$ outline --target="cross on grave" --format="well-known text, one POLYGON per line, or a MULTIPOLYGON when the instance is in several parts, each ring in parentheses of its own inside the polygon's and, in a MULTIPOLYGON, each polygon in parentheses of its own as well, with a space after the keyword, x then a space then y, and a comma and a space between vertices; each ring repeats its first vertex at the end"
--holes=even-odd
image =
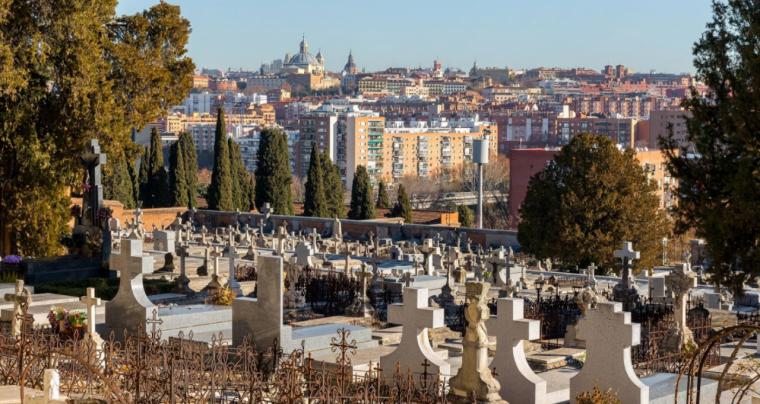
POLYGON ((517 298, 502 298, 497 300, 497 309, 498 317, 492 317, 488 322, 488 328, 497 338, 497 349, 491 367, 497 370, 496 378, 502 386, 501 395, 505 400, 511 403, 542 403, 547 402, 546 392, 547 384, 545 380, 535 374, 529 366, 524 349, 524 340, 535 340, 540 338, 540 321, 524 319, 524 300, 517 298))
POLYGON ((11 332, 12 336, 21 336, 23 324, 25 320, 24 316, 32 300, 31 294, 28 289, 24 287, 24 281, 20 279, 16 280, 15 289, 15 293, 11 294, 4 294, 4 300, 13 303, 13 316, 11 322, 11 332))
POLYGON ((86 331, 88 337, 93 338, 97 337, 96 336, 95 326, 96 322, 96 307, 101 305, 101 299, 95 296, 95 288, 89 286, 86 290, 86 295, 80 297, 80 302, 84 303, 88 307, 86 308, 87 318, 87 327, 86 331))
POLYGON ((578 337, 586 342, 586 361, 578 374, 570 379, 570 391, 571 403, 575 403, 575 399, 580 393, 592 391, 596 386, 601 391, 611 390, 616 392, 621 403, 636 403, 645 404, 649 402, 649 388, 640 381, 634 371, 631 359, 631 346, 640 344, 640 324, 631 322, 630 313, 622 311, 621 303, 600 302, 578 321, 578 337))
POLYGON ((633 250, 632 246, 632 242, 628 241, 624 241, 622 245, 621 249, 614 251, 614 258, 622 258, 622 283, 625 289, 630 288, 630 266, 633 260, 636 260, 640 258, 640 252, 633 250))
POLYGON ((232 237, 230 237, 227 244, 226 252, 228 259, 229 266, 228 271, 228 281, 227 286, 238 295, 242 294, 240 286, 236 279, 236 265, 235 260, 241 257, 240 256, 237 251, 237 249, 232 237))
POLYGON ((86 226, 96 226, 99 224, 98 213, 103 201, 103 190, 101 182, 101 166, 106 163, 106 154, 101 153, 99 144, 97 139, 91 139, 87 151, 80 156, 80 160, 86 171, 85 177, 83 183, 84 185, 82 213, 82 224, 86 226))
POLYGON ((143 326, 148 318, 148 313, 156 307, 148 298, 145 292, 143 282, 143 275, 153 272, 154 260, 152 256, 143 254, 143 240, 135 231, 127 238, 122 238, 119 254, 112 254, 110 261, 111 268, 115 268, 119 271, 120 277, 119 289, 115 297, 110 301, 106 303, 106 325, 114 331, 116 338, 123 338, 125 330, 131 335, 137 335, 138 330, 143 326))
POLYGON ((396 364, 400 365, 402 371, 410 370, 414 373, 419 373, 423 371, 421 364, 426 360, 431 364, 437 374, 443 377, 450 375, 450 365, 434 352, 428 337, 428 328, 435 328, 444 326, 444 313, 443 309, 428 307, 428 300, 429 290, 425 288, 418 288, 406 287, 403 292, 403 304, 393 304, 388 307, 388 322, 403 325, 401 340, 396 350, 380 358, 380 364, 382 368, 389 369, 395 368, 396 364))

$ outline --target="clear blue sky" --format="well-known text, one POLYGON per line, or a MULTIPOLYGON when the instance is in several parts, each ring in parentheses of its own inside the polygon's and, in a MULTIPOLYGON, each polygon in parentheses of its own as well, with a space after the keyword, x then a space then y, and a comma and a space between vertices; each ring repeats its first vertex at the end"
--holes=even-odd
MULTIPOLYGON (((169 0, 181 6, 183 15, 191 22, 192 32, 188 46, 190 55, 199 67, 256 69, 264 62, 283 57, 286 52, 296 53, 303 32, 315 55, 321 48, 329 70, 340 70, 351 48, 359 67, 371 71, 393 66, 430 66, 436 57, 445 65, 468 69, 476 58, 480 66, 536 67, 540 66, 589 67, 599 70, 605 64, 625 64, 636 71, 693 72, 691 51, 693 43, 702 33, 711 15, 709 0, 509 0, 430 1, 424 0, 386 1, 311 0, 169 0)), ((136 13, 159 0, 120 0, 116 11, 121 14, 136 13)))

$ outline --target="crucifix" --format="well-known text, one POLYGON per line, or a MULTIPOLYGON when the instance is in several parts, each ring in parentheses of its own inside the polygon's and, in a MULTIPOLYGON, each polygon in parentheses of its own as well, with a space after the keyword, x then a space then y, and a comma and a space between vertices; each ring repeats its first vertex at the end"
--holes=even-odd
POLYGON ((80 297, 80 302, 84 303, 87 307, 86 311, 87 315, 87 336, 94 339, 96 333, 95 329, 96 319, 96 307, 101 305, 101 299, 95 296, 95 288, 89 286, 86 290, 86 295, 80 297))

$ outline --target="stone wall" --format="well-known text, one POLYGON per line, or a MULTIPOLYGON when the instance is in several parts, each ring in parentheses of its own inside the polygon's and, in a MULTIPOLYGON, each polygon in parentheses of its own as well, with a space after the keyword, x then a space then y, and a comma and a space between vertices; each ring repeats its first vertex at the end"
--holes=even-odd
MULTIPOLYGON (((366 239, 370 232, 381 238, 403 239, 412 238, 420 239, 425 238, 432 238, 439 234, 449 243, 456 241, 460 234, 470 239, 473 244, 479 244, 485 246, 511 246, 515 249, 519 247, 516 231, 468 228, 440 225, 405 224, 387 220, 368 220, 364 221, 341 219, 342 232, 356 239, 366 239)), ((207 210, 197 210, 194 215, 194 222, 206 225, 209 228, 232 225, 238 220, 242 224, 248 223, 250 227, 258 228, 260 221, 264 220, 264 215, 256 213, 249 213, 223 212, 207 210)), ((270 218, 275 227, 286 220, 290 231, 309 231, 313 228, 324 236, 331 236, 334 219, 294 216, 271 215, 270 218)))

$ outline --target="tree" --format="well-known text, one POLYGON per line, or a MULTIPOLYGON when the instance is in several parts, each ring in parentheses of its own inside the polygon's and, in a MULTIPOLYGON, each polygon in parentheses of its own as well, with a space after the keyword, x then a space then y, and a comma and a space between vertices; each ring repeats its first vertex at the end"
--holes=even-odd
POLYGON ((350 209, 348 215, 349 219, 360 220, 374 219, 375 215, 372 199, 373 193, 369 175, 366 169, 363 165, 359 165, 356 169, 352 185, 350 209))
POLYGON ((400 217, 404 219, 405 223, 412 223, 412 209, 409 197, 403 184, 399 184, 397 195, 397 200, 392 210, 391 215, 395 217, 400 217))
POLYGON ((474 222, 474 214, 472 210, 468 206, 464 205, 458 205, 457 208, 460 226, 463 227, 471 227, 474 222))
POLYGON ((169 177, 171 206, 180 207, 185 207, 189 206, 189 193, 187 181, 187 174, 185 168, 185 158, 183 152, 182 146, 178 141, 173 143, 170 149, 170 168, 169 177))
POLYGON ((338 165, 333 163, 330 159, 328 153, 324 151, 320 160, 323 166, 325 197, 327 205, 328 216, 341 218, 345 216, 345 207, 344 198, 345 190, 338 165))
POLYGON ((111 166, 111 174, 103 177, 104 198, 110 200, 115 200, 121 202, 126 209, 134 209, 135 204, 133 179, 129 167, 125 153, 123 151, 112 154, 109 158, 108 164, 111 166))
POLYGON ((178 141, 184 158, 184 165, 186 176, 186 183, 188 195, 188 202, 187 206, 191 208, 197 205, 196 199, 198 194, 198 184, 197 173, 198 169, 197 156, 194 141, 192 135, 186 132, 180 134, 178 141))
POLYGON ((214 152, 214 161, 211 182, 207 194, 207 202, 210 209, 225 211, 231 211, 235 210, 235 205, 233 197, 233 179, 231 171, 227 137, 224 113, 223 109, 219 107, 218 111, 215 135, 214 152))
POLYGON ((743 283, 760 275, 760 170, 760 54, 756 45, 760 39, 760 9, 754 0, 729 0, 713 3, 713 19, 707 26, 707 30, 694 46, 696 79, 704 83, 710 90, 703 98, 694 88, 684 104, 691 116, 686 121, 688 145, 679 146, 672 133, 660 142, 668 161, 668 169, 678 180, 678 204, 675 210, 676 229, 680 234, 694 228, 698 237, 705 239, 713 281, 720 285, 728 285, 741 292, 743 283))
POLYGON ((312 143, 309 166, 307 174, 307 180, 305 184, 304 216, 319 217, 326 217, 328 214, 327 204, 325 196, 325 191, 323 174, 322 170, 323 166, 321 162, 320 154, 316 143, 312 143))
POLYGON ((266 202, 270 204, 274 214, 293 215, 291 184, 292 180, 286 134, 279 128, 268 128, 261 131, 257 158, 255 198, 255 202, 257 209, 261 210, 266 202))
MULTIPOLYGON (((169 106, 179 104, 192 86, 193 62, 185 56, 190 23, 180 16, 179 7, 162 2, 141 13, 116 17, 116 1, 78 2, 60 2, 49 0, 36 0, 29 2, 0 2, 0 169, 0 254, 17 253, 23 255, 42 256, 60 253, 62 240, 68 230, 70 200, 67 187, 77 194, 81 189, 83 170, 79 157, 90 139, 97 138, 110 161, 116 161, 118 153, 127 150, 126 161, 134 160, 136 149, 129 138, 130 128, 140 129, 166 112, 169 106)), ((105 178, 114 175, 117 171, 107 163, 103 168, 105 178)))
POLYGON ((376 206, 378 208, 386 209, 390 207, 389 197, 387 193, 386 184, 381 179, 378 184, 378 188, 376 206))
POLYGON ((141 195, 144 206, 149 208, 156 207, 164 207, 169 205, 170 199, 170 193, 168 187, 168 175, 163 163, 163 155, 161 139, 157 129, 153 128, 151 132, 151 144, 147 156, 147 181, 144 187, 145 193, 141 195))
POLYGON ((659 254, 662 237, 668 234, 668 221, 664 211, 659 208, 659 199, 655 192, 657 186, 648 179, 644 170, 635 158, 635 152, 631 150, 619 151, 610 139, 600 136, 584 134, 576 137, 558 153, 545 169, 531 178, 525 199, 520 210, 522 220, 518 227, 518 238, 523 250, 541 259, 546 258, 559 259, 563 265, 587 266, 592 262, 611 268, 618 260, 613 259, 613 251, 618 249, 623 241, 632 241, 636 249, 642 253, 639 267, 655 266, 659 254))

